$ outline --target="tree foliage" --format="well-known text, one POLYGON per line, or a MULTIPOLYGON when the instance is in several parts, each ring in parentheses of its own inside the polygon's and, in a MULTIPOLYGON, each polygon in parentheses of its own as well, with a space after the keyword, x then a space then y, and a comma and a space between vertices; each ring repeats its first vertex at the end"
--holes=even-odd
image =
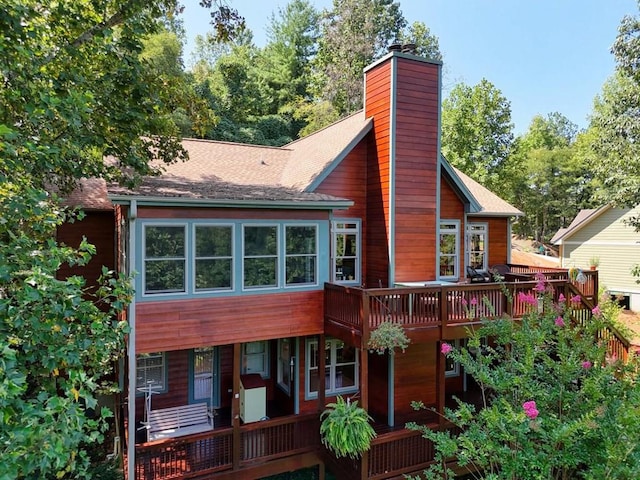
POLYGON ((67 192, 83 177, 97 177, 110 181, 133 182, 141 175, 155 173, 162 161, 171 162, 186 156, 180 145, 179 129, 172 116, 180 105, 189 111, 188 96, 172 82, 179 74, 169 65, 176 52, 176 43, 166 38, 156 43, 152 36, 170 24, 177 7, 173 0, 126 0, 40 2, 35 0, 0 0, 0 69, 3 87, 0 91, 0 457, 0 478, 90 478, 87 448, 101 439, 110 412, 97 408, 96 395, 114 390, 108 382, 115 358, 121 354, 127 326, 117 315, 131 299, 130 281, 105 270, 97 285, 89 285, 81 276, 62 277, 59 268, 65 264, 82 268, 96 251, 85 240, 76 249, 56 243, 56 230, 64 223, 81 219, 61 208, 58 199, 44 190, 67 192))
POLYGON ((640 411, 640 389, 636 358, 627 364, 608 354, 606 342, 598 343, 594 341, 601 329, 614 327, 618 308, 607 302, 594 311, 593 318, 587 322, 576 321, 572 313, 580 299, 562 299, 554 304, 548 285, 539 279, 539 292, 544 298, 544 314, 537 313, 538 301, 534 296, 522 294, 520 301, 528 305, 529 311, 519 323, 507 318, 486 322, 478 331, 471 331, 467 345, 458 349, 443 344, 442 354, 461 364, 467 374, 473 377, 482 392, 482 405, 480 409, 460 401, 456 408, 446 410, 446 418, 462 432, 456 435, 448 431, 436 431, 414 424, 409 428, 417 429, 434 442, 440 462, 431 468, 426 478, 455 478, 446 466, 446 460, 456 456, 460 465, 474 471, 474 478, 497 479, 627 479, 640 477, 640 426, 635 418, 640 411))
POLYGON ((510 104, 499 89, 486 79, 482 79, 478 84, 472 87, 462 83, 455 85, 442 104, 442 152, 452 164, 477 181, 500 194, 501 173, 512 151, 514 138, 510 104))

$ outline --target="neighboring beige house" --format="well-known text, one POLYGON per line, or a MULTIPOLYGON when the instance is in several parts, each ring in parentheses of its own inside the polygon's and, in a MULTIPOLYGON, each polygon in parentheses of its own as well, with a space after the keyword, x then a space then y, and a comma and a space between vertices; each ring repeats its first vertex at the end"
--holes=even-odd
POLYGON ((607 205, 600 208, 580 211, 568 228, 560 229, 550 241, 559 247, 559 255, 562 267, 569 268, 573 266, 585 269, 589 268, 591 258, 595 257, 599 258, 599 277, 600 285, 608 290, 611 294, 624 296, 631 310, 640 311, 640 286, 631 273, 633 266, 640 263, 640 233, 627 223, 630 218, 640 215, 640 205, 633 208, 617 208, 607 205))

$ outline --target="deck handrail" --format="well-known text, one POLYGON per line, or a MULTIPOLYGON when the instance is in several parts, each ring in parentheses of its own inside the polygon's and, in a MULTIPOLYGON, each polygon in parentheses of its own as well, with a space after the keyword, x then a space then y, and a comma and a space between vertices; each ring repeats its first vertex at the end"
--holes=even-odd
MULTIPOLYGON (((163 439, 136 446, 135 466, 136 480, 151 478, 169 479, 174 478, 187 479, 233 469, 233 441, 234 429, 229 427, 184 437, 163 439)), ((241 467, 307 452, 315 451, 320 447, 319 430, 319 418, 317 413, 294 415, 242 425, 239 431, 241 438, 241 467)))

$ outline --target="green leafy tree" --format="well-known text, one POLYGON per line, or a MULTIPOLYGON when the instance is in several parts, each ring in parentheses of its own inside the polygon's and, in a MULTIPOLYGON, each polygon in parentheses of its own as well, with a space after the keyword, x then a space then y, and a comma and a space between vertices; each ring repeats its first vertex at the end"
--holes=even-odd
POLYGON ((447 159, 455 166, 480 183, 500 194, 504 190, 503 171, 512 151, 514 139, 510 103, 495 85, 483 78, 478 84, 472 87, 461 83, 453 87, 447 98, 442 102, 442 150, 447 159))
POLYGON ((110 181, 133 182, 142 175, 155 173, 161 164, 186 157, 179 143, 179 130, 171 114, 184 100, 179 89, 170 89, 143 53, 144 45, 177 10, 173 0, 127 0, 42 2, 34 0, 0 0, 0 68, 4 85, 0 92, 0 457, 0 478, 90 478, 88 448, 101 440, 110 412, 97 408, 96 394, 114 390, 107 381, 115 358, 121 354, 127 326, 117 318, 132 296, 128 280, 105 270, 97 285, 88 285, 81 276, 60 277, 60 266, 84 267, 96 250, 84 240, 76 249, 55 242, 57 227, 79 218, 63 211, 56 197, 47 193, 44 187, 67 194, 83 177, 97 177, 110 181))
POLYGON ((549 286, 541 278, 536 289, 543 302, 543 313, 538 313, 538 297, 520 293, 518 300, 530 309, 520 323, 508 318, 485 322, 480 329, 471 332, 466 346, 456 349, 447 344, 442 345, 442 354, 461 364, 467 374, 473 377, 483 395, 481 408, 458 401, 458 407, 446 410, 446 418, 462 432, 457 435, 447 431, 435 431, 412 423, 410 428, 419 430, 435 444, 439 462, 428 471, 427 478, 455 478, 446 465, 447 460, 455 457, 461 466, 474 472, 474 478, 497 479, 628 479, 640 476, 640 426, 634 418, 640 410, 640 390, 636 358, 627 363, 607 354, 607 341, 597 342, 602 330, 615 327, 618 307, 608 302, 594 309, 592 318, 587 322, 576 321, 572 313, 581 300, 561 297, 554 304, 549 286))
POLYGON ((91 291, 81 277, 57 278, 57 271, 64 264, 84 266, 96 250, 85 241, 76 249, 57 244, 54 240, 57 228, 65 221, 73 221, 74 217, 60 211, 56 204, 42 191, 24 184, 4 182, 0 191, 0 386, 0 478, 88 478, 89 457, 86 450, 93 443, 101 441, 111 413, 105 408, 97 409, 96 393, 113 393, 115 386, 108 383, 115 361, 122 349, 128 323, 118 321, 118 314, 132 298, 128 281, 105 270, 99 289, 91 291))

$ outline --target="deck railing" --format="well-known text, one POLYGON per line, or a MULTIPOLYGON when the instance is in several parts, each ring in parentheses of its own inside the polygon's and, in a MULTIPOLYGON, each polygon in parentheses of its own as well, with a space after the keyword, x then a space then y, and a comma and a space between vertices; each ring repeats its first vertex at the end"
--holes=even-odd
MULTIPOLYGON (((564 269, 510 265, 518 281, 499 283, 472 283, 440 286, 383 288, 364 289, 325 283, 325 318, 328 322, 347 328, 366 341, 367 332, 375 329, 386 320, 398 323, 412 330, 440 329, 445 332, 445 327, 456 327, 477 324, 483 319, 489 319, 508 315, 513 318, 520 318, 533 307, 521 299, 519 294, 538 296, 536 289, 538 282, 537 276, 542 275, 547 283, 553 286, 556 302, 561 292, 567 298, 579 296, 581 301, 573 307, 573 316, 576 321, 587 322, 591 320, 592 310, 597 303, 598 279, 597 271, 584 271, 580 281, 570 278, 569 271, 564 269)), ((630 346, 630 342, 613 327, 600 333, 601 340, 606 341, 617 358, 626 359, 630 346)))
MULTIPOLYGON (((233 428, 226 428, 187 437, 167 439, 136 446, 135 473, 135 480, 159 479, 163 480, 177 478, 186 479, 233 469, 233 428)), ((319 446, 319 422, 317 414, 290 416, 240 426, 240 467, 294 455, 307 451, 315 451, 319 446)))
POLYGON ((368 479, 394 478, 427 468, 434 461, 434 445, 430 440, 423 438, 419 431, 401 430, 380 436, 372 441, 371 448, 368 454, 368 479))

